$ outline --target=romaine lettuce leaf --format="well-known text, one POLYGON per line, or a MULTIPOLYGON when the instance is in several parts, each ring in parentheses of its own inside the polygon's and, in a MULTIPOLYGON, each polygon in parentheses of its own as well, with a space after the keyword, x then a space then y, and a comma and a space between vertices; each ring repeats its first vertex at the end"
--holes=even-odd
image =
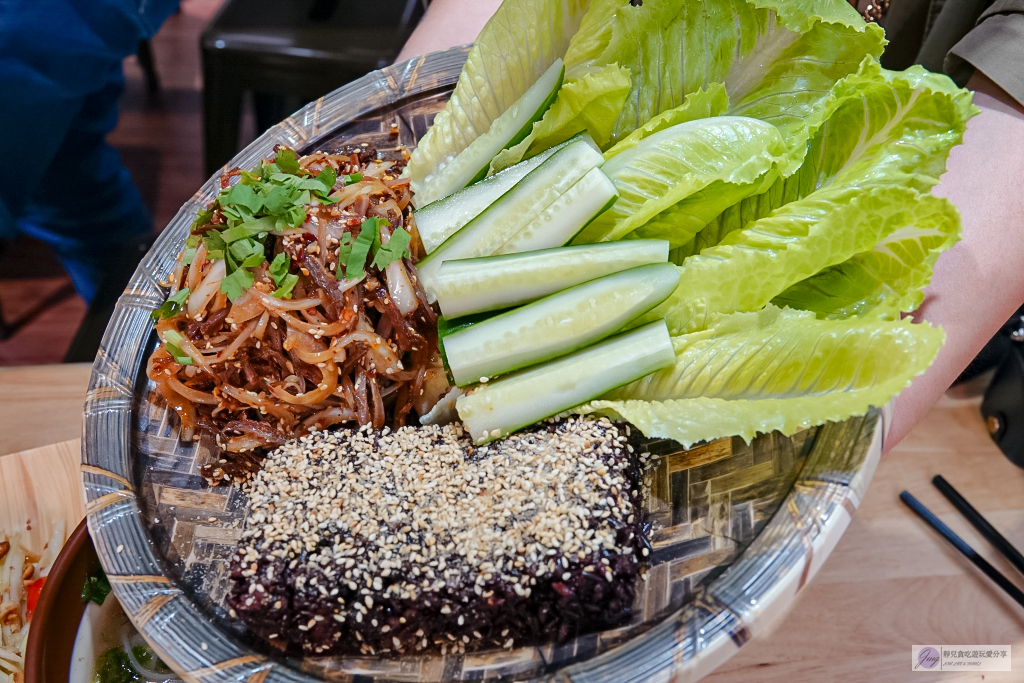
MULTIPOLYGON (((718 0, 714 2, 693 2, 689 0, 647 0, 637 8, 617 0, 594 0, 566 54, 566 89, 584 75, 614 64, 631 74, 629 90, 616 109, 606 101, 599 116, 592 116, 588 126, 596 140, 620 141, 662 112, 679 108, 687 95, 704 89, 725 87, 728 95, 729 112, 763 119, 779 126, 791 153, 781 171, 787 176, 800 164, 808 137, 820 122, 820 103, 836 81, 852 72, 866 55, 880 56, 885 37, 878 26, 866 25, 854 9, 838 0, 828 0, 819 7, 810 0, 718 0)), ((506 151, 492 164, 491 173, 542 149, 541 139, 563 139, 580 130, 578 116, 568 125, 552 116, 535 124, 533 132, 512 151, 506 151)), ((577 101, 604 98, 600 92, 589 98, 576 93, 570 97, 577 101)))
POLYGON ((492 122, 518 100, 557 59, 563 56, 589 5, 588 0, 505 0, 483 28, 469 54, 452 96, 414 150, 405 172, 414 190, 425 190, 427 177, 439 172, 474 140, 488 131, 492 122))
POLYGON ((807 142, 829 117, 830 112, 824 105, 836 83, 856 71, 862 61, 876 59, 883 45, 882 31, 876 26, 815 23, 805 33, 795 34, 775 24, 758 37, 758 44, 745 58, 737 61, 726 76, 725 84, 730 100, 729 114, 755 117, 776 125, 786 141, 790 154, 780 168, 784 178, 793 173, 803 162, 807 142))
MULTIPOLYGON (((621 401, 597 400, 575 408, 573 412, 626 420, 648 437, 673 439, 687 448, 696 443, 731 436, 738 436, 749 442, 758 433, 768 433, 777 430, 786 436, 825 422, 840 422, 854 415, 863 414, 871 407, 880 405, 873 400, 870 392, 835 392, 819 396, 752 400, 730 400, 704 397, 658 401, 625 400, 621 401)), ((901 389, 893 387, 893 394, 901 389)))
POLYGON ((743 206, 746 198, 760 195, 775 185, 779 175, 777 168, 773 168, 755 182, 744 184, 716 181, 689 197, 665 210, 626 236, 630 239, 667 239, 673 250, 690 245, 699 235, 710 236, 706 228, 712 220, 733 207, 743 206))
MULTIPOLYGON (((928 366, 942 342, 942 331, 927 325, 912 324, 910 320, 884 321, 855 318, 839 320, 818 320, 813 313, 769 306, 756 312, 718 316, 705 330, 673 338, 676 364, 609 393, 605 398, 612 400, 627 399, 660 400, 705 397, 748 400, 819 395, 835 391, 851 392, 865 390, 896 379, 904 383, 928 366)), ((889 399, 887 395, 878 397, 882 403, 889 399)))
POLYGON ((899 72, 885 70, 872 60, 865 60, 858 72, 839 83, 825 105, 827 124, 816 138, 801 172, 814 175, 813 187, 871 182, 911 183, 913 187, 923 191, 935 186, 944 171, 949 150, 961 141, 966 123, 978 110, 971 102, 971 92, 959 88, 946 76, 929 72, 918 66, 899 72))
POLYGON ((813 193, 804 199, 784 205, 746 228, 728 234, 721 243, 685 260, 680 267, 680 284, 672 295, 648 316, 665 317, 673 334, 681 334, 703 329, 715 314, 758 310, 793 285, 872 248, 887 236, 907 228, 929 229, 947 224, 952 206, 944 200, 898 185, 870 184, 864 187, 846 186, 833 191, 813 193))
POLYGON ((728 435, 739 435, 748 440, 756 433, 777 430, 787 434, 810 426, 864 412, 871 406, 882 406, 929 366, 944 341, 942 329, 909 321, 841 320, 818 320, 808 313, 770 307, 757 312, 717 317, 707 330, 674 338, 676 364, 616 390, 576 410, 626 418, 650 437, 674 438, 687 446, 695 442, 728 435))
POLYGON ((651 134, 632 147, 612 157, 602 166, 602 170, 614 183, 620 195, 615 204, 591 223, 575 241, 581 243, 620 239, 673 205, 716 181, 722 181, 737 186, 750 185, 770 172, 786 150, 776 127, 757 119, 743 117, 719 116, 680 123, 651 134))
MULTIPOLYGON (((970 92, 958 88, 945 76, 930 73, 917 66, 902 72, 885 71, 874 60, 864 59, 857 73, 840 81, 822 105, 824 123, 811 140, 805 160, 797 172, 780 180, 767 192, 749 197, 715 217, 691 241, 674 252, 673 259, 680 264, 684 258, 719 243, 726 235, 770 214, 776 208, 827 187, 842 192, 844 187, 871 184, 894 184, 910 186, 924 193, 936 184, 944 169, 949 150, 960 142, 967 121, 977 110, 971 103, 970 92)), ((678 210, 692 215, 698 209, 684 206, 678 210)))
POLYGON ((959 216, 953 205, 944 199, 937 199, 928 195, 929 202, 947 203, 947 209, 934 224, 902 228, 884 238, 869 251, 859 254, 844 262, 830 267, 807 279, 795 284, 773 299, 773 304, 812 311, 820 317, 834 319, 869 315, 883 319, 898 319, 900 314, 915 310, 924 299, 923 291, 931 279, 932 268, 940 253, 954 244, 959 238, 959 216))
POLYGON ((729 101, 724 85, 720 83, 712 83, 687 95, 681 105, 664 111, 649 120, 605 152, 605 158, 609 159, 618 154, 634 147, 643 139, 655 133, 678 124, 709 117, 725 115, 728 111, 729 101))
POLYGON ((564 83, 555 101, 525 139, 495 156, 491 162, 489 174, 494 173, 525 158, 551 147, 586 129, 600 147, 608 146, 613 122, 624 101, 630 86, 630 71, 616 64, 609 64, 603 68, 585 73, 564 83))
POLYGON ((862 17, 847 0, 751 0, 751 4, 761 9, 772 10, 786 28, 793 32, 804 33, 812 29, 815 24, 821 22, 856 27, 864 25, 862 17))
MULTIPOLYGON (((768 214, 783 203, 777 195, 786 187, 785 181, 773 175, 764 180, 775 180, 769 187, 745 188, 757 191, 736 195, 742 200, 729 206, 699 227, 693 224, 718 209, 719 204, 705 205, 701 196, 696 195, 667 210, 652 222, 663 224, 662 233, 669 233, 673 225, 680 225, 678 238, 672 240, 673 246, 669 260, 680 266, 687 257, 700 253, 703 249, 719 244, 729 233, 739 229, 768 214), (684 241, 689 235, 689 240, 679 246, 684 241)), ((645 226, 633 234, 637 235, 646 230, 645 226)))

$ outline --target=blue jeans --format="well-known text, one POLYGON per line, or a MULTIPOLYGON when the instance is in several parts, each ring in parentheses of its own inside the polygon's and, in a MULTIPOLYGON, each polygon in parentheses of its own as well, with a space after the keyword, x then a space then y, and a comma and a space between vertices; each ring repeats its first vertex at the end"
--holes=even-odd
POLYGON ((0 0, 0 128, 3 138, 0 166, 0 236, 11 237, 19 231, 48 243, 62 261, 83 299, 92 301, 105 268, 125 245, 152 233, 152 219, 117 152, 105 142, 107 134, 117 125, 117 103, 124 84, 121 61, 136 50, 139 39, 149 38, 178 4, 175 0, 0 0))

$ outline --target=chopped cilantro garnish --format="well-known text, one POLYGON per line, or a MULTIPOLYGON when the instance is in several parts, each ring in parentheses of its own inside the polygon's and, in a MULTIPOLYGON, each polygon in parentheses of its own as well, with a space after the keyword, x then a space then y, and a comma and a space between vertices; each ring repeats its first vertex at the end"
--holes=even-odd
POLYGON ((262 180, 261 176, 250 171, 242 170, 241 173, 239 183, 246 185, 258 185, 262 180))
POLYGON ((259 242, 250 238, 246 238, 232 243, 229 248, 227 262, 229 272, 233 272, 238 268, 246 268, 255 267, 261 265, 265 259, 264 246, 259 242))
POLYGON ((185 287, 180 290, 170 297, 157 309, 150 314, 153 320, 170 318, 178 313, 182 310, 190 292, 189 288, 185 287))
POLYGON ((300 172, 300 168, 295 151, 289 148, 282 148, 278 150, 275 159, 275 163, 282 172, 296 175, 300 172))
POLYGON ((112 590, 109 582, 102 568, 98 568, 94 573, 87 576, 81 591, 81 598, 84 603, 93 602, 98 605, 102 605, 106 597, 112 590))
POLYGON ((183 254, 182 264, 188 266, 193 262, 198 245, 201 239, 199 235, 190 235, 186 241, 185 250, 183 254))
POLYGON ((272 175, 281 172, 277 165, 272 162, 263 162, 260 171, 262 178, 265 180, 269 179, 272 175))
POLYGON ((221 280, 220 291, 226 295, 233 302, 239 299, 243 294, 254 282, 254 278, 252 274, 244 268, 239 268, 232 273, 221 280))
POLYGON ((324 188, 323 192, 328 195, 333 189, 334 184, 337 180, 337 171, 332 167, 328 166, 321 171, 315 178, 324 188))
POLYGON ((289 272, 290 264, 290 260, 287 254, 283 252, 277 255, 269 267, 269 272, 277 288, 272 295, 276 298, 286 299, 291 297, 291 293, 295 285, 298 281, 298 276, 289 272))
POLYGON ((279 173, 275 174, 271 177, 272 181, 282 183, 283 187, 310 191, 321 192, 325 191, 323 183, 317 178, 303 178, 295 175, 279 173))
POLYGON ((254 190, 254 185, 238 183, 230 188, 218 198, 218 202, 222 207, 226 208, 230 206, 240 207, 244 207, 253 213, 257 212, 264 206, 264 198, 254 190))
POLYGON ((338 256, 336 272, 336 279, 340 281, 345 279, 343 266, 347 264, 351 252, 354 239, 351 233, 346 232, 341 235, 339 243, 338 256))
POLYGON ((289 272, 290 264, 290 260, 288 256, 284 251, 275 256, 269 267, 269 273, 276 285, 280 285, 282 280, 289 272))
POLYGON ((410 255, 408 246, 411 238, 410 234, 401 228, 396 229, 387 244, 381 244, 380 226, 387 223, 384 218, 368 218, 362 222, 359 234, 354 240, 350 233, 343 233, 339 242, 337 271, 336 276, 338 280, 347 279, 351 280, 361 278, 365 273, 366 257, 371 256, 371 265, 381 270, 392 262, 410 255))
POLYGON ((220 233, 222 240, 226 243, 231 243, 245 238, 258 237, 262 239, 270 232, 275 229, 274 221, 269 217, 262 217, 248 222, 239 224, 228 228, 220 233))
POLYGON ((392 262, 411 255, 411 253, 408 247, 411 237, 409 233, 400 228, 396 228, 387 244, 382 245, 376 252, 373 259, 372 265, 380 269, 383 269, 392 262))
POLYGON ((371 262, 375 258, 381 247, 381 239, 379 227, 382 222, 386 222, 382 219, 376 219, 376 227, 374 231, 374 237, 370 252, 371 262))
POLYGON ((203 242, 206 247, 208 257, 210 260, 223 259, 226 248, 226 243, 220 231, 212 230, 205 233, 202 237, 203 242))
POLYGON ((361 223, 360 232, 352 244, 345 265, 345 279, 352 280, 361 278, 366 274, 364 269, 367 257, 374 242, 379 239, 379 222, 383 219, 375 218, 368 218, 361 223))
MULTIPOLYGON (((279 148, 272 162, 264 160, 255 171, 242 171, 236 183, 220 191, 216 203, 225 224, 217 230, 209 230, 201 237, 211 260, 225 259, 227 276, 221 281, 221 291, 233 301, 238 299, 255 280, 250 269, 260 266, 265 260, 266 238, 273 232, 301 226, 307 219, 307 206, 313 203, 328 204, 338 201, 329 196, 339 178, 337 170, 329 166, 315 173, 301 167, 296 152, 288 148, 279 148)), ((362 276, 368 254, 376 256, 380 249, 378 225, 375 219, 371 224, 364 224, 366 235, 358 240, 343 240, 344 255, 338 261, 338 278, 344 268, 358 277, 362 276)), ((291 274, 287 255, 275 257, 270 274, 278 288, 273 295, 282 298, 290 297, 299 276, 291 274)), ((208 223, 214 213, 208 211, 197 217, 197 225, 208 223)), ((358 173, 341 177, 347 183, 357 182, 363 176, 358 173)), ((194 252, 186 252, 186 258, 193 258, 194 252)))
POLYGON ((286 217, 287 224, 292 227, 297 227, 303 224, 306 219, 306 213, 303 205, 296 205, 289 208, 286 217))
POLYGON ((298 280, 298 275, 289 273, 282 278, 281 282, 277 283, 279 286, 272 294, 273 297, 281 299, 286 299, 291 298, 292 291, 298 280))
POLYGON ((263 201, 266 212, 272 215, 277 216, 282 214, 295 204, 302 200, 301 190, 291 185, 268 185, 269 189, 263 201))
POLYGON ((198 212, 192 224, 192 229, 206 225, 212 217, 214 213, 212 209, 206 209, 198 212))
POLYGON ((174 357, 175 361, 181 365, 193 365, 193 359, 184 352, 181 348, 174 344, 166 341, 165 345, 165 349, 174 357))

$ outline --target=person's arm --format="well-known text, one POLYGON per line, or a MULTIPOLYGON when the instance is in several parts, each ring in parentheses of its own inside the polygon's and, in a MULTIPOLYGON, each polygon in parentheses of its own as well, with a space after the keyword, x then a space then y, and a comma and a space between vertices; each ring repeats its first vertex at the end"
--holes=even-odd
POLYGON ((434 51, 446 49, 455 46, 474 42, 481 29, 501 4, 501 0, 433 0, 422 19, 396 58, 398 62, 434 51))
POLYGON ((902 439, 1024 301, 1024 107, 978 71, 966 86, 976 91, 975 103, 983 111, 968 122, 963 144, 953 149, 947 163, 947 171, 933 192, 954 202, 960 211, 963 225, 961 241, 939 257, 922 306, 914 313, 914 319, 942 326, 948 339, 933 365, 895 399, 891 428, 886 445, 887 450, 902 439))

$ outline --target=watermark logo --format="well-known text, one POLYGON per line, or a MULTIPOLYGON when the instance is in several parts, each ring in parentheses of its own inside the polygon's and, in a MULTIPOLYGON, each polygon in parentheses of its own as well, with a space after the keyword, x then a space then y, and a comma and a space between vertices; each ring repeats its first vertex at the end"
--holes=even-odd
POLYGON ((913 645, 912 650, 912 671, 1011 671, 1011 646, 1007 645, 913 645))
POLYGON ((938 650, 931 646, 924 646, 918 653, 915 669, 925 669, 929 670, 934 669, 940 665, 940 654, 938 650))

